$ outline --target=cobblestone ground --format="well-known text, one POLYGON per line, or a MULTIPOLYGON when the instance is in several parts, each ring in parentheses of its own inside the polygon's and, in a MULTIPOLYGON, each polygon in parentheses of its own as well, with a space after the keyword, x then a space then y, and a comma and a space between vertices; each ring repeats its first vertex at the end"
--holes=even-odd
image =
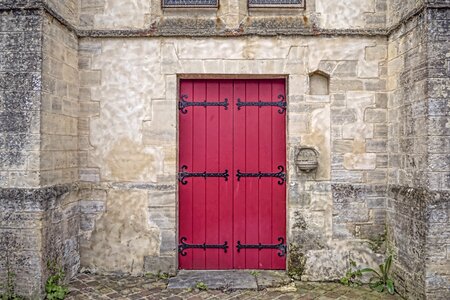
POLYGON ((190 290, 186 289, 182 290, 167 289, 167 280, 160 279, 153 277, 128 277, 102 276, 86 274, 80 274, 70 282, 69 288, 70 292, 66 299, 70 300, 79 299, 128 299, 132 300, 149 299, 168 299, 172 300, 187 299, 191 300, 210 299, 255 299, 262 300, 277 299, 281 300, 298 299, 318 299, 322 300, 331 299, 401 299, 398 295, 394 296, 386 294, 381 294, 364 287, 354 288, 346 287, 336 283, 315 283, 295 282, 288 286, 279 288, 275 288, 259 291, 242 290, 234 291, 221 291, 215 290, 201 291, 194 289, 190 290))

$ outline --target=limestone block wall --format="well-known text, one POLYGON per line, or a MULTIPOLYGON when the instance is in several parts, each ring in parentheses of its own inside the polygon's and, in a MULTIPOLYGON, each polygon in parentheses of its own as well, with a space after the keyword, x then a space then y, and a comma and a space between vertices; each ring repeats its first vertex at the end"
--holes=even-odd
POLYGON ((78 180, 79 175, 78 118, 80 110, 79 103, 78 41, 77 35, 48 14, 43 14, 43 46, 41 110, 41 135, 40 164, 41 186, 55 187, 62 187, 65 191, 55 203, 47 208, 45 216, 45 226, 43 231, 45 260, 59 262, 67 274, 68 279, 78 272, 80 262, 79 247, 80 208, 79 207, 78 188, 75 184, 78 180))
POLYGON ((217 8, 198 9, 192 8, 162 8, 162 0, 153 1, 139 0, 80 0, 80 28, 99 30, 143 30, 154 33, 178 35, 188 32, 221 33, 233 32, 238 33, 264 33, 283 30, 283 27, 287 31, 312 32, 314 28, 331 29, 383 29, 386 23, 387 0, 344 0, 336 2, 332 2, 325 0, 305 1, 305 8, 275 8, 269 9, 249 8, 246 0, 222 0, 217 8))
POLYGON ((34 187, 39 185, 39 177, 40 121, 41 69, 41 22, 40 15, 35 12, 14 11, 1 13, 0 74, 0 156, 0 187, 34 187))
POLYGON ((388 11, 387 18, 387 25, 390 26, 394 25, 398 23, 405 17, 412 13, 413 11, 418 9, 426 3, 431 1, 425 0, 387 0, 388 11))
POLYGON ((350 258, 365 264, 373 264, 378 258, 372 251, 374 241, 384 234, 385 189, 379 186, 387 183, 386 126, 385 62, 387 50, 384 38, 248 38, 197 38, 81 39, 79 49, 80 85, 80 179, 83 183, 81 206, 81 267, 101 272, 124 271, 135 274, 151 271, 172 271, 176 268, 177 226, 177 82, 179 77, 200 76, 275 76, 286 75, 288 90, 288 106, 289 200, 289 242, 298 246, 306 259, 303 276, 310 280, 327 280, 339 278, 346 269, 350 258), (318 171, 311 175, 296 175, 294 163, 295 149, 299 146, 313 146, 320 152, 320 163, 318 171), (318 70, 330 75, 330 95, 312 96, 309 90, 309 74, 318 70), (330 266, 331 256, 339 258, 330 266))
POLYGON ((428 187, 431 191, 430 200, 426 210, 427 231, 426 246, 426 270, 425 274, 426 294, 427 298, 450 298, 450 292, 447 288, 450 284, 450 199, 450 106, 449 102, 450 92, 450 53, 449 44, 450 36, 449 32, 450 26, 450 10, 448 6, 445 8, 428 10, 426 16, 429 26, 427 31, 428 43, 428 81, 427 85, 428 95, 428 148, 428 165, 427 169, 429 178, 428 187))
POLYGON ((389 77, 388 81, 389 103, 389 185, 411 187, 411 191, 390 188, 389 193, 387 220, 389 231, 389 238, 392 242, 398 263, 395 269, 397 288, 403 293, 419 299, 424 297, 424 278, 425 262, 420 258, 424 255, 426 227, 424 217, 425 199, 413 197, 414 187, 426 187, 426 165, 427 125, 425 117, 427 111, 426 104, 426 85, 427 81, 426 58, 426 37, 425 20, 420 18, 415 19, 390 37, 388 48, 389 55, 388 66, 389 77), (409 209, 412 205, 416 209, 409 209))
POLYGON ((78 199, 74 183, 78 177, 77 166, 78 162, 77 127, 77 105, 66 106, 65 102, 78 103, 78 71, 67 72, 67 67, 72 66, 77 69, 77 37, 42 11, 33 9, 25 10, 9 8, 10 3, 1 4, 8 6, 0 14, 0 92, 1 178, 0 201, 0 294, 6 287, 5 283, 14 273, 13 285, 18 294, 32 298, 40 298, 49 273, 46 262, 54 262, 63 267, 67 273, 68 278, 77 272, 79 263, 78 237, 79 219, 78 199), (67 150, 68 145, 65 133, 61 128, 71 128, 69 133, 75 137, 71 147, 74 152, 69 166, 68 156, 61 150, 67 150), (72 176, 65 177, 63 172, 50 178, 48 170, 58 171, 56 160, 61 167, 63 161, 72 176), (69 123, 62 116, 69 113, 72 119, 69 123), (57 145, 57 150, 49 145, 57 145), (74 108, 69 111, 67 107, 74 108))
POLYGON ((357 28, 361 29, 368 28, 383 28, 386 23, 387 0, 373 0, 367 1, 349 0, 337 1, 317 0, 315 1, 306 1, 306 5, 313 5, 315 3, 318 24, 321 28, 334 29, 344 29, 357 28))
POLYGON ((63 0, 65 1, 57 0, 40 0, 52 10, 59 14, 62 18, 70 24, 75 26, 79 24, 79 20, 80 0, 63 0))
POLYGON ((76 35, 47 14, 43 23, 43 54, 41 120, 41 154, 40 173, 42 186, 76 182, 78 178, 78 120, 79 104, 78 100, 79 94, 78 55, 78 40, 76 35))
POLYGON ((448 46, 448 9, 428 9, 402 26, 390 36, 388 48, 389 134, 389 178, 387 219, 388 237, 390 248, 397 261, 395 271, 397 287, 400 293, 412 299, 439 299, 448 297, 449 276, 448 239, 449 186, 448 181, 449 167, 448 90, 448 46))

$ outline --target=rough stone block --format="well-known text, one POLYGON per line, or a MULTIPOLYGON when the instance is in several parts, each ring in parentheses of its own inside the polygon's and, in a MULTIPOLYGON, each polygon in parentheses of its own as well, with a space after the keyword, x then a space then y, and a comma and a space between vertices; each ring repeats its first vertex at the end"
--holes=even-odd
POLYGON ((83 70, 79 72, 80 74, 80 86, 85 87, 97 86, 101 84, 101 71, 95 70, 85 71, 83 70))
POLYGON ((348 153, 344 154, 344 159, 343 164, 346 169, 353 170, 371 170, 376 168, 376 154, 372 153, 355 154, 351 153, 348 153))
POLYGON ((175 226, 175 213, 176 215, 175 207, 151 207, 149 211, 149 221, 153 224, 162 229, 173 229, 175 226))
POLYGON ((348 268, 348 264, 349 254, 347 251, 331 250, 316 250, 312 251, 308 251, 306 255, 306 263, 305 270, 302 276, 302 279, 313 281, 318 280, 334 280, 343 276, 344 274, 343 272, 348 268))
POLYGON ((331 175, 332 180, 335 182, 342 182, 359 183, 363 182, 363 173, 358 171, 336 170, 332 170, 331 175))
POLYGON ((338 108, 332 108, 331 111, 331 121, 333 125, 340 125, 345 124, 352 123, 357 121, 357 113, 356 109, 338 108))
POLYGON ((162 272, 166 273, 173 274, 176 272, 176 260, 175 256, 145 256, 144 259, 144 272, 146 273, 150 273, 157 274, 158 272, 162 272))
POLYGON ((358 61, 342 61, 338 62, 334 70, 332 75, 334 76, 341 77, 355 77, 357 74, 357 69, 358 61))
POLYGON ((105 211, 105 203, 102 201, 89 201, 83 200, 79 202, 81 213, 86 214, 97 214, 105 211))
POLYGON ((339 153, 343 153, 352 152, 353 148, 353 141, 351 140, 334 140, 332 146, 332 152, 339 153))
POLYGON ((386 122, 387 118, 387 111, 384 109, 375 109, 369 108, 365 110, 364 119, 366 122, 375 123, 381 123, 386 122))
POLYGON ((377 45, 375 46, 370 46, 365 48, 365 59, 369 61, 374 60, 376 61, 385 59, 387 56, 387 46, 385 45, 377 45))

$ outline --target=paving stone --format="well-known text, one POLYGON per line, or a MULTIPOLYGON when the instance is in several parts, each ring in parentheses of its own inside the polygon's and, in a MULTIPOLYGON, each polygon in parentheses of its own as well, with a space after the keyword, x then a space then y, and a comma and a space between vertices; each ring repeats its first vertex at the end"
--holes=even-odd
MULTIPOLYGON (((166 288, 169 281, 174 282, 175 277, 170 280, 162 280, 155 277, 109 276, 103 276, 91 274, 78 274, 69 284, 69 294, 65 299, 70 300, 89 300, 110 299, 133 300, 155 299, 160 300, 176 300, 187 299, 192 300, 235 299, 270 300, 274 299, 281 300, 300 299, 304 300, 313 299, 338 299, 342 300, 359 299, 402 299, 397 295, 393 296, 372 291, 366 287, 350 288, 337 283, 301 282, 296 281, 291 284, 277 288, 256 290, 256 278, 247 271, 180 271, 178 277, 184 278, 178 282, 194 282, 200 278, 205 284, 209 279, 212 283, 205 292, 190 288, 166 288), (226 281, 225 277, 234 275, 234 283, 242 279, 246 282, 253 282, 253 288, 247 284, 247 289, 234 289, 225 291, 213 289, 213 285, 222 286, 212 281, 221 278, 226 281)), ((287 279, 282 272, 261 271, 257 278, 263 278, 277 284, 287 279)), ((245 285, 241 282, 240 286, 245 285)))

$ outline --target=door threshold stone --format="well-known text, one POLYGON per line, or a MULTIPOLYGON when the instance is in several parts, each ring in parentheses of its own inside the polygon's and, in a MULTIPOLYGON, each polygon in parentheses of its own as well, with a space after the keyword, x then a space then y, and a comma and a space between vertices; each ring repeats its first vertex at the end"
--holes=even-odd
POLYGON ((253 270, 180 270, 176 276, 169 279, 168 285, 167 289, 195 289, 198 283, 203 283, 208 289, 217 290, 240 290, 244 289, 253 290, 259 290, 273 287, 277 287, 285 285, 291 282, 285 271, 253 270))

